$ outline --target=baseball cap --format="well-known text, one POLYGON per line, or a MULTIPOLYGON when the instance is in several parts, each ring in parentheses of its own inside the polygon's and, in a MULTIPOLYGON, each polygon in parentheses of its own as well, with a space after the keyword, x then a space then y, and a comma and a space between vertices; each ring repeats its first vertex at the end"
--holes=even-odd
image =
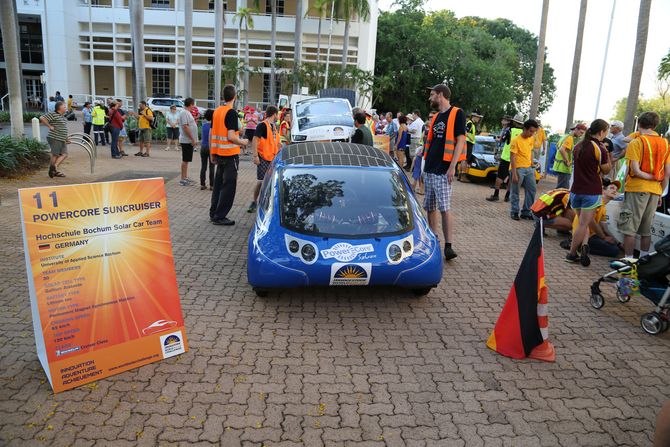
POLYGON ((481 118, 484 116, 477 110, 473 110, 475 111, 472 111, 470 115, 472 116, 476 116, 481 118))
POLYGON ((578 123, 573 127, 569 130, 581 130, 586 131, 587 129, 586 125, 582 123, 578 123))
POLYGON ((602 182, 603 188, 604 189, 613 184, 614 185, 618 188, 617 189, 618 191, 621 187, 621 185, 620 181, 616 180, 613 181, 606 177, 604 177, 602 182))
POLYGON ((624 123, 618 120, 614 120, 610 123, 610 127, 617 127, 621 129, 625 128, 624 127, 624 123))
POLYGON ((436 93, 442 93, 445 98, 449 98, 451 93, 451 91, 447 85, 445 84, 437 84, 432 87, 426 87, 426 90, 438 92, 436 93))

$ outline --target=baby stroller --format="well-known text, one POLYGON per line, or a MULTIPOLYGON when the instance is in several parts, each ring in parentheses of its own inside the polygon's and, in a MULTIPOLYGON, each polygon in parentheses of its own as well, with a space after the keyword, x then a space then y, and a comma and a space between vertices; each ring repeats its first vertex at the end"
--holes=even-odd
POLYGON ((640 322, 643 330, 652 335, 657 335, 666 331, 670 325, 670 282, 667 277, 670 273, 670 234, 654 245, 655 251, 637 260, 625 258, 620 260, 612 261, 610 265, 615 270, 604 275, 591 285, 591 305, 598 310, 604 306, 604 300, 600 287, 601 282, 616 284, 616 294, 619 301, 626 304, 633 295, 640 294, 654 303, 656 307, 653 312, 642 314, 640 322))

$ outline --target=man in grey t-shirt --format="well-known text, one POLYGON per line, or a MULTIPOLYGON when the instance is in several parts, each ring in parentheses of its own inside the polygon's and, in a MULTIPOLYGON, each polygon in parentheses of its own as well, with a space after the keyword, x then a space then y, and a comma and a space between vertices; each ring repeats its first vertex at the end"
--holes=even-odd
POLYGON ((618 161, 625 157, 626 150, 628 142, 623 133, 623 122, 615 120, 610 123, 611 139, 613 146, 611 155, 612 169, 612 178, 615 178, 620 167, 618 161))
POLYGON ((195 104, 193 98, 186 98, 184 101, 184 107, 180 113, 178 122, 180 127, 179 142, 181 146, 182 153, 181 176, 180 185, 185 186, 190 186, 196 182, 187 177, 188 165, 192 160, 194 150, 198 142, 198 128, 192 113, 195 104))

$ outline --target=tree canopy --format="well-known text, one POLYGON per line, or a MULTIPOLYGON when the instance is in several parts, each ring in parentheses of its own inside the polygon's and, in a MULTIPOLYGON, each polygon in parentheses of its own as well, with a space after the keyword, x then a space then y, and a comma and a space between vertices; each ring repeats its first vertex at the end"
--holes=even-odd
MULTIPOLYGON (((374 91, 373 96, 375 108, 382 111, 410 111, 416 109, 427 112, 429 107, 427 87, 445 81, 452 90, 452 103, 467 111, 479 110, 488 124, 497 124, 502 114, 529 113, 538 38, 506 19, 491 20, 475 17, 456 18, 452 11, 423 12, 420 0, 404 0, 397 11, 380 13, 378 25, 374 91)), ((540 113, 550 107, 556 89, 552 66, 545 62, 540 113)))

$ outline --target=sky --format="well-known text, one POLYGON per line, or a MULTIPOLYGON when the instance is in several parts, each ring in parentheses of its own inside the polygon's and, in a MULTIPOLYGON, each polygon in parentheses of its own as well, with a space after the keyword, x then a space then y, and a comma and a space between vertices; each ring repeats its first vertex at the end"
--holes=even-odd
MULTIPOLYGON (((553 104, 541 117, 544 124, 562 132, 565 125, 580 4, 580 0, 550 0, 546 38, 547 60, 554 70, 557 88, 553 104)), ((616 6, 601 98, 597 117, 610 120, 614 113, 616 100, 628 96, 636 37, 639 0, 616 0, 616 6)), ((603 63, 609 23, 614 0, 589 0, 587 10, 576 103, 574 116, 575 120, 588 122, 596 118, 596 101, 603 63)), ((426 0, 425 9, 431 11, 445 9, 453 11, 457 17, 476 16, 490 19, 505 18, 539 36, 542 5, 542 0, 474 0, 470 1, 454 0, 426 0)), ((656 76, 659 63, 670 49, 670 0, 652 0, 649 29, 643 75, 640 90, 642 97, 657 97, 656 76)), ((393 0, 379 0, 380 11, 392 9, 393 0)))

